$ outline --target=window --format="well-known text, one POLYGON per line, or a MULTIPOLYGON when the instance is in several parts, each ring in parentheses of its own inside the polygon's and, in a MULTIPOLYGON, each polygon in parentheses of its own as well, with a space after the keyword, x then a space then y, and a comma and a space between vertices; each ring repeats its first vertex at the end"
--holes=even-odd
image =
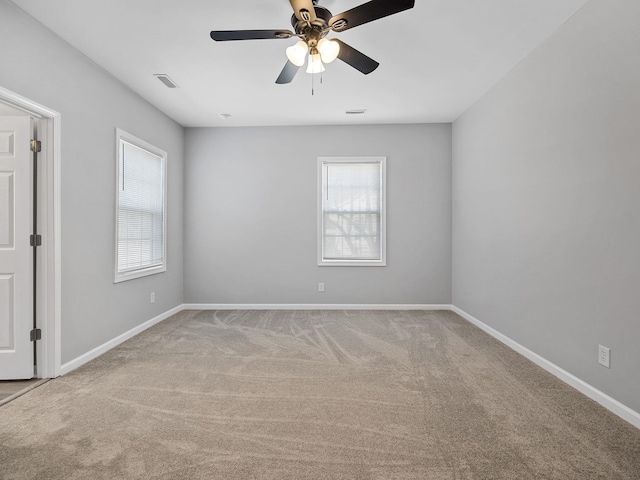
POLYGON ((114 283, 166 271, 166 152, 159 149, 119 129, 117 129, 117 177, 115 266, 114 283))
POLYGON ((358 157, 332 158, 322 157, 318 159, 319 167, 319 176, 318 265, 339 265, 386 266, 385 216, 386 178, 386 157, 358 157))

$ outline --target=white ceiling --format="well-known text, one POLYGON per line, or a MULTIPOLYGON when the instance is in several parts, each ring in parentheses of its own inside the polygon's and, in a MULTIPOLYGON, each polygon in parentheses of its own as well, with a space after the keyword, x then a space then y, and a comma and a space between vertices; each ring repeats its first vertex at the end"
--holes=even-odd
MULTIPOLYGON (((340 33, 330 33, 381 63, 380 67, 367 77, 339 60, 327 66, 322 85, 315 75, 315 95, 311 95, 312 77, 301 69, 290 85, 275 85, 275 80, 286 62, 285 51, 297 39, 214 42, 209 37, 210 30, 253 29, 290 29, 291 6, 287 0, 12 0, 16 4, 183 126, 212 126, 307 125, 363 123, 421 123, 453 121, 581 7, 588 0, 417 0, 413 9, 340 33), (181 87, 170 90, 152 75, 166 73, 181 87), (367 114, 347 116, 345 110, 367 108, 367 114), (220 120, 219 113, 231 113, 229 120, 220 120)), ((321 0, 320 4, 337 14, 365 2, 361 0, 321 0)))

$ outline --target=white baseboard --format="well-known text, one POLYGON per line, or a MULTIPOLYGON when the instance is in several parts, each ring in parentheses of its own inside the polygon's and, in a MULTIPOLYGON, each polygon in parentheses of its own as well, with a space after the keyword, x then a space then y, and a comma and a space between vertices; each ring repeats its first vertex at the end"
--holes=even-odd
POLYGON ((640 414, 563 369, 489 326, 457 307, 451 305, 451 310, 517 352, 577 390, 598 403, 631 424, 640 429, 640 414))
POLYGON ((183 304, 183 310, 451 310, 452 306, 448 304, 183 304))
POLYGON ((103 344, 76 358, 62 365, 60 369, 60 374, 64 375, 74 370, 84 364, 96 358, 104 353, 138 334, 156 324, 183 310, 183 305, 179 305, 141 324, 103 344))

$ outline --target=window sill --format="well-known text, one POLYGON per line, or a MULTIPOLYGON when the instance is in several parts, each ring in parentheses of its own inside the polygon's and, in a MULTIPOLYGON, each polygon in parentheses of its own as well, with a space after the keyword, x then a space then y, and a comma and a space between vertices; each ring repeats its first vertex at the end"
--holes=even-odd
POLYGON ((114 283, 118 283, 134 279, 156 274, 166 272, 166 265, 160 265, 154 267, 123 273, 115 273, 114 279, 114 283))
POLYGON ((369 267, 386 267, 386 261, 368 261, 340 260, 335 260, 333 261, 327 260, 317 262, 319 266, 327 267, 325 266, 334 267, 350 266, 369 267))

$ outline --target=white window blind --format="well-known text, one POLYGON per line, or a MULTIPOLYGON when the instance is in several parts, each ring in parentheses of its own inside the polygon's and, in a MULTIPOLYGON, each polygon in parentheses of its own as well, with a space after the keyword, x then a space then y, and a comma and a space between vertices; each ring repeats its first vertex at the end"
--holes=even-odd
POLYGON ((321 215, 319 240, 321 244, 319 265, 341 264, 385 265, 384 246, 384 200, 385 158, 371 158, 321 159, 321 215))
POLYGON ((146 275, 165 271, 165 171, 166 153, 153 147, 138 139, 119 130, 118 143, 118 155, 116 259, 115 282, 121 281, 146 275))

